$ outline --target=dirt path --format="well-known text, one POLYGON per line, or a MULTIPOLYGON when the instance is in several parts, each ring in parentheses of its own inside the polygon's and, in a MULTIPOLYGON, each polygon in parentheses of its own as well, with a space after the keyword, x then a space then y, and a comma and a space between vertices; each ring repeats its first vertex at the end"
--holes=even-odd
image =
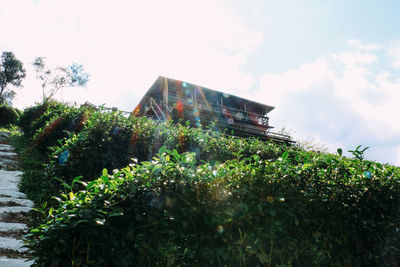
POLYGON ((14 151, 12 146, 6 144, 6 140, 9 134, 4 132, 0 132, 0 266, 5 267, 16 267, 29 266, 34 262, 30 261, 26 261, 28 256, 26 252, 26 248, 23 248, 23 243, 20 239, 27 232, 27 220, 26 213, 30 211, 33 205, 31 201, 27 199, 23 193, 19 192, 18 185, 21 173, 18 169, 17 155, 14 151))

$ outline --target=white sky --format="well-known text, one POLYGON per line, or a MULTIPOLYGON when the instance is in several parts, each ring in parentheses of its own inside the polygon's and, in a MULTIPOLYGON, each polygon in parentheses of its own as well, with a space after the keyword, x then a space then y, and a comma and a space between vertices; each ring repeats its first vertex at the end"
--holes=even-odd
POLYGON ((400 165, 400 35, 398 31, 400 6, 394 1, 387 1, 376 4, 355 1, 351 3, 342 0, 321 2, 308 0, 295 2, 283 0, 278 2, 267 0, 241 1, 237 0, 181 1, 121 1, 0 0, 0 22, 1 28, 0 51, 11 51, 23 62, 28 74, 22 89, 18 89, 14 105, 21 108, 40 102, 41 90, 31 67, 34 58, 43 55, 50 66, 65 66, 74 62, 81 63, 91 76, 87 89, 68 88, 55 97, 59 99, 81 103, 87 100, 98 105, 115 106, 123 110, 131 111, 159 74, 244 97, 277 107, 270 115, 272 123, 278 130, 283 127, 292 130, 297 139, 310 139, 327 145, 333 153, 340 146, 345 152, 359 145, 370 146, 367 155, 369 159, 400 165))

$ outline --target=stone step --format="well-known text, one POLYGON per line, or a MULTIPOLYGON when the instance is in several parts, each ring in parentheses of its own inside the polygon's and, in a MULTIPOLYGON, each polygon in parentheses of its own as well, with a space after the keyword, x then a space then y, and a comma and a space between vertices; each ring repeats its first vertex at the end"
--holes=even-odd
POLYGON ((33 207, 34 205, 34 204, 31 200, 27 199, 18 198, 8 197, 0 197, 0 206, 20 206, 33 207))
POLYGON ((0 189, 0 197, 8 197, 13 198, 26 199, 26 195, 23 193, 16 190, 4 189, 0 189))
POLYGON ((0 164, 0 170, 13 171, 20 170, 19 165, 17 161, 8 159, 1 159, 0 164))
POLYGON ((32 265, 33 263, 33 261, 27 261, 24 259, 19 258, 15 259, 6 258, 2 257, 1 259, 0 257, 0 266, 5 267, 27 267, 32 265))
POLYGON ((19 182, 20 178, 20 175, 22 175, 22 172, 18 171, 12 171, 0 170, 0 181, 4 180, 8 180, 16 182, 19 182))
POLYGON ((18 154, 14 152, 10 152, 0 151, 0 159, 5 159, 14 160, 16 161, 18 154))
POLYGON ((22 223, 26 224, 29 222, 29 218, 28 218, 26 213, 22 213, 22 212, 20 213, 6 213, 0 214, 0 220, 1 222, 14 223, 22 223))
MULTIPOLYGON (((19 195, 22 194, 22 193, 18 191, 18 185, 14 182, 5 181, 1 181, 1 178, 0 181, 0 197, 1 197, 5 196, 1 193, 4 192, 6 194, 7 192, 11 193, 8 195, 13 196, 12 194, 14 193, 19 195)), ((25 196, 24 194, 23 196, 25 196)))
POLYGON ((18 184, 20 181, 20 175, 22 175, 22 172, 18 171, 12 171, 0 170, 0 190, 18 190, 18 184))
POLYGON ((27 230, 27 226, 25 224, 21 223, 14 223, 0 222, 0 231, 3 232, 8 232, 23 231, 27 230))
MULTIPOLYGON (((11 231, 5 232, 0 232, 0 237, 5 237, 9 238, 22 239, 27 233, 28 235, 28 230, 15 230, 11 231)), ((1 252, 0 255, 1 256, 2 256, 1 252)))
POLYGON ((8 139, 10 135, 10 133, 6 132, 0 132, 0 142, 3 143, 7 140, 5 139, 8 139))
POLYGON ((0 237, 0 248, 4 249, 8 249, 13 250, 19 252, 26 252, 28 249, 22 246, 24 245, 24 244, 22 240, 20 240, 13 238, 4 237, 0 237))
POLYGON ((19 191, 18 190, 18 186, 16 181, 9 181, 5 180, 5 181, 0 179, 0 190, 19 191))
POLYGON ((6 144, 0 144, 0 151, 3 152, 14 152, 14 148, 10 145, 6 144))
POLYGON ((18 161, 16 160, 17 158, 17 154, 13 152, 13 147, 9 145, 0 143, 0 170, 6 170, 11 171, 18 170, 19 168, 18 161))
POLYGON ((27 199, 25 195, 19 191, 18 185, 20 181, 22 172, 17 171, 18 169, 17 155, 14 151, 13 147, 5 143, 10 134, 6 132, 0 132, 0 266, 9 267, 23 267, 30 266, 35 262, 24 259, 29 256, 27 252, 28 249, 23 247, 24 243, 20 238, 27 233, 28 228, 26 224, 30 219, 25 215, 33 208, 33 202, 27 199))
POLYGON ((2 213, 27 213, 33 209, 30 207, 19 206, 15 206, 13 207, 0 207, 0 221, 1 219, 2 213))

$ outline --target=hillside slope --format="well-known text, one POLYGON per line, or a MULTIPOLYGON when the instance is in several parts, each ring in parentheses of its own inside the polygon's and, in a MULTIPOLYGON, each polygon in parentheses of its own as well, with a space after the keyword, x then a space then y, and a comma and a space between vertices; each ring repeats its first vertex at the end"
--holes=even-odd
POLYGON ((398 259, 400 219, 399 213, 400 195, 399 181, 400 171, 398 167, 363 160, 362 148, 354 150, 354 159, 337 155, 305 151, 298 148, 250 139, 228 137, 211 126, 210 131, 194 129, 181 124, 159 123, 143 118, 127 118, 116 112, 93 111, 83 108, 75 108, 59 103, 46 103, 26 109, 19 122, 25 134, 20 141, 20 152, 24 173, 21 186, 28 195, 34 199, 42 211, 37 227, 33 229, 27 239, 37 264, 61 266, 113 265, 118 266, 381 266, 396 266, 398 259))

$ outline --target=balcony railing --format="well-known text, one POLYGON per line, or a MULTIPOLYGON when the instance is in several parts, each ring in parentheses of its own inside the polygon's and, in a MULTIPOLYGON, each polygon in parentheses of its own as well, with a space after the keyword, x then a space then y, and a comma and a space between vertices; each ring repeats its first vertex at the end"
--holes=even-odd
POLYGON ((269 121, 268 117, 264 115, 246 111, 228 106, 221 105, 210 102, 207 102, 199 100, 195 101, 191 98, 187 98, 183 97, 173 94, 168 94, 168 103, 170 104, 171 102, 175 103, 179 102, 183 104, 197 107, 199 109, 207 110, 213 112, 217 114, 222 113, 226 108, 225 112, 229 112, 230 115, 235 119, 241 121, 241 120, 246 121, 252 121, 269 128, 274 128, 268 125, 269 121))

